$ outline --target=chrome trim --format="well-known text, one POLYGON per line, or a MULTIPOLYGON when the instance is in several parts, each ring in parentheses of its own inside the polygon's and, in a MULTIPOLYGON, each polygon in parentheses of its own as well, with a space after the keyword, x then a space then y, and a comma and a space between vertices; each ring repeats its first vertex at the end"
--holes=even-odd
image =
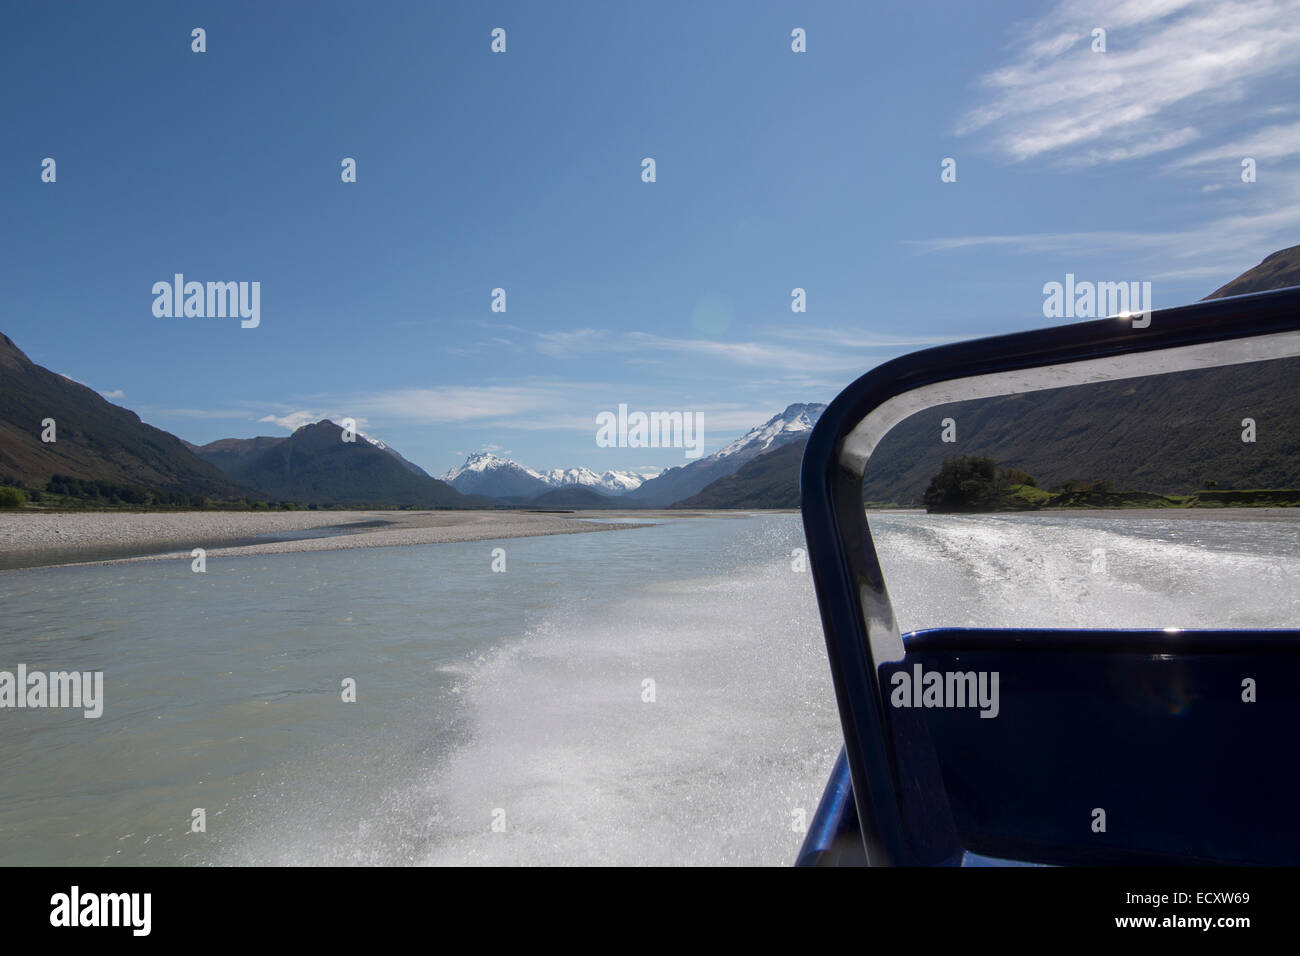
MULTIPOLYGON (((863 479, 868 459, 888 432, 913 415, 938 406, 971 400, 1198 370, 1300 356, 1300 330, 1150 351, 1123 353, 1100 358, 1036 366, 936 382, 902 392, 870 411, 839 444, 838 466, 859 481, 863 479)), ((872 654, 877 664, 903 659, 904 645, 883 577, 874 582, 862 582, 860 595, 867 621, 872 654)))

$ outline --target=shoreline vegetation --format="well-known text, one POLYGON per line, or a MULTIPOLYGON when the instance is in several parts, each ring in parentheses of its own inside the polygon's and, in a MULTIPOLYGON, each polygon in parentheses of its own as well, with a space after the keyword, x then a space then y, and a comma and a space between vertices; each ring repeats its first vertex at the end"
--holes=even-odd
POLYGON ((1106 479, 1076 480, 1067 482, 1048 491, 1039 488, 1033 476, 1013 467, 999 468, 992 458, 968 456, 946 459, 939 471, 931 480, 921 501, 928 513, 981 513, 1053 510, 1081 510, 1287 508, 1300 506, 1300 488, 1262 489, 1220 489, 1210 480, 1204 488, 1182 494, 1168 494, 1135 490, 1115 491, 1106 479))

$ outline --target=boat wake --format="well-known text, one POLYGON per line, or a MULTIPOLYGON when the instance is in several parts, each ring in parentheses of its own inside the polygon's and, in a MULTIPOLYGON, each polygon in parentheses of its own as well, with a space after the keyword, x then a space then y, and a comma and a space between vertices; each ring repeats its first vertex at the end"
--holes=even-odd
MULTIPOLYGON (((797 518, 761 524, 732 542, 725 573, 647 583, 610 602, 550 608, 537 623, 478 658, 442 668, 454 706, 432 705, 427 720, 399 728, 402 746, 372 755, 370 765, 285 789, 301 796, 257 817, 258 825, 220 855, 219 862, 481 864, 790 864, 842 740, 810 575, 795 569, 789 552, 803 543, 797 518)), ((885 514, 870 517, 900 623, 905 630, 942 626, 1286 627, 1300 616, 1300 560, 1294 556, 1294 523, 1251 525, 1245 536, 1199 521, 885 514)))

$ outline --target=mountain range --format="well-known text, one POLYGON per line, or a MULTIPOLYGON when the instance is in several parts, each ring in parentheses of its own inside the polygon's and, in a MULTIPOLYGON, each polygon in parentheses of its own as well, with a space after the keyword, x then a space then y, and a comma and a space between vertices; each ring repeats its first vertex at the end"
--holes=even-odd
POLYGON ((343 430, 329 419, 302 426, 290 435, 216 440, 200 447, 142 422, 135 413, 110 403, 94 390, 31 362, 7 337, 0 335, 0 482, 37 494, 57 486, 64 495, 65 479, 96 483, 106 501, 110 495, 129 504, 198 505, 220 503, 282 502, 349 507, 456 508, 518 506, 564 509, 618 507, 656 507, 693 493, 763 453, 807 434, 823 405, 794 405, 711 456, 647 479, 636 472, 611 470, 599 474, 585 467, 536 471, 490 453, 471 454, 465 463, 437 480, 381 440, 358 434, 354 442, 343 441, 343 430), (54 442, 42 442, 43 421, 54 419, 54 442))
MULTIPOLYGON (((98 494, 137 503, 181 505, 273 501, 356 507, 721 508, 798 508, 798 474, 803 447, 825 405, 795 403, 713 454, 647 478, 633 472, 575 468, 538 471, 482 451, 437 480, 384 443, 366 435, 345 443, 340 427, 327 419, 303 427, 286 437, 223 439, 198 447, 150 425, 83 385, 35 364, 8 338, 0 334, 0 482, 40 492, 55 478, 99 484, 98 494), (46 421, 53 419, 56 441, 41 441, 46 421)), ((1281 360, 959 403, 918 413, 887 434, 869 463, 865 488, 867 501, 914 505, 945 456, 979 453, 1032 473, 1045 488, 1072 479, 1107 478, 1114 487, 1177 494, 1213 481, 1220 487, 1300 487, 1300 359, 1281 360), (1244 454, 1239 422, 1248 416, 1258 423, 1257 442, 1244 454), (941 419, 957 419, 960 443, 939 442, 941 419)), ((1300 245, 1276 252, 1211 295, 1215 298, 1300 284, 1300 245)))
POLYGON ((666 507, 703 490, 714 481, 731 475, 752 460, 806 438, 825 406, 820 404, 794 404, 711 455, 647 478, 632 472, 608 471, 601 475, 584 468, 538 472, 511 460, 484 451, 470 455, 464 465, 450 470, 441 478, 463 493, 491 496, 504 502, 596 507, 645 508, 666 507), (554 494, 555 489, 583 488, 607 497, 554 494))
POLYGON ((479 452, 470 455, 464 464, 445 473, 441 479, 463 493, 497 497, 530 499, 556 489, 575 487, 586 488, 603 495, 621 495, 638 487, 645 481, 642 475, 626 471, 607 471, 600 475, 585 467, 538 472, 511 460, 499 457, 489 452, 479 452))
POLYGON ((636 472, 611 470, 600 474, 583 467, 538 472, 487 452, 470 455, 465 464, 437 480, 381 440, 359 434, 353 442, 343 442, 343 430, 329 419, 302 426, 290 435, 218 440, 199 446, 142 422, 135 413, 110 403, 94 390, 33 363, 9 338, 0 334, 0 482, 34 493, 44 492, 55 477, 93 483, 129 504, 166 504, 176 506, 267 501, 329 506, 447 508, 520 506, 544 508, 658 507, 695 493, 758 456, 806 436, 824 405, 793 405, 714 454, 647 479, 636 472), (42 442, 43 421, 54 419, 54 442, 42 442))

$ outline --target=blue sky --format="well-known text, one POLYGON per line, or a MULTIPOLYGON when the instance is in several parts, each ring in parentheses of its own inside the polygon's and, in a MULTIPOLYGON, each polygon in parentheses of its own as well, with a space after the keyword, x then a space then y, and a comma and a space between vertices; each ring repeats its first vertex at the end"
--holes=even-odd
POLYGON ((618 407, 702 413, 708 453, 793 402, 826 401, 872 365, 927 344, 1043 326, 1044 282, 1151 280, 1156 308, 1196 300, 1300 235, 1300 3, 1288 2, 910 3, 556 3, 8 3, 0 16, 0 87, 6 91, 0 161, 2 330, 37 362, 89 385, 188 441, 281 433, 308 420, 349 416, 434 474, 485 448, 532 466, 651 470, 685 462, 678 450, 597 448, 595 414, 618 407), (153 316, 151 286, 179 271, 196 281, 260 281, 262 322, 153 316), (207 30, 207 53, 191 53, 191 28, 207 30), (340 182, 342 158, 356 158, 357 183, 340 182), (792 288, 807 290, 807 313, 790 311, 792 288), (939 181, 944 157, 957 159, 957 182, 939 181), (656 159, 657 183, 641 182, 642 158, 656 159), (57 160, 57 182, 40 182, 43 158, 57 160), (1240 161, 1255 158, 1258 181, 1242 183, 1240 161), (793 28, 807 30, 807 53, 791 52, 793 28), (494 27, 506 29, 506 53, 489 50, 494 27), (507 312, 490 311, 494 287, 506 289, 507 312), (1106 53, 1091 51, 1093 28, 1106 29, 1106 53))

